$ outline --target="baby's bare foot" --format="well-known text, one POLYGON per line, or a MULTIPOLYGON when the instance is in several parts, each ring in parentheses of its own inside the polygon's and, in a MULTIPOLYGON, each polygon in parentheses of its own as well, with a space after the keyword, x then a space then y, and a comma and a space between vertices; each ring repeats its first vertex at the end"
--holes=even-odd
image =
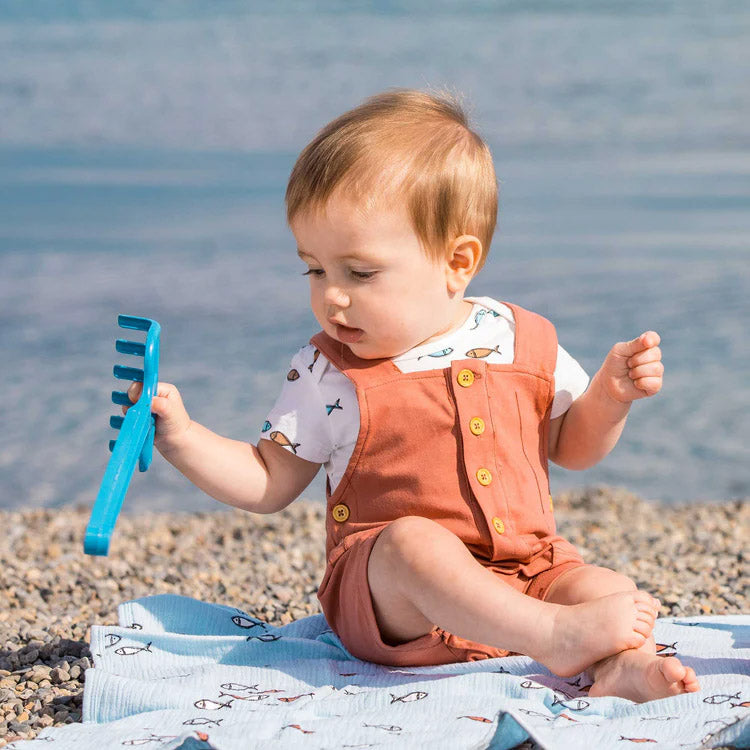
POLYGON ((700 687, 694 669, 685 666, 675 657, 660 657, 641 649, 631 649, 611 656, 596 666, 595 679, 589 691, 589 696, 618 696, 637 702, 643 702, 679 694, 698 691, 700 687))
POLYGON ((552 636, 543 648, 543 653, 530 654, 556 674, 564 677, 576 675, 594 663, 626 649, 636 649, 643 645, 653 629, 659 606, 658 601, 645 592, 636 590, 616 593, 575 605, 558 605, 552 630, 552 636))

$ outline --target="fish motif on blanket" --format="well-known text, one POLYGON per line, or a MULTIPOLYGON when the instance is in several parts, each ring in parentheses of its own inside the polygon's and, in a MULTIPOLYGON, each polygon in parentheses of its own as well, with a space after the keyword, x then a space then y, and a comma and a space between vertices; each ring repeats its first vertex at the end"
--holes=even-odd
POLYGON ((428 693, 423 691, 413 691, 403 696, 395 696, 392 694, 390 694, 391 698, 391 704, 398 702, 402 702, 404 703, 411 702, 423 699, 427 697, 428 693))
POLYGON ((291 725, 286 725, 281 729, 289 728, 293 728, 305 734, 311 734, 315 733, 314 730, 306 730, 302 728, 299 724, 289 724, 291 725))
POLYGON ((215 726, 219 727, 223 721, 223 719, 213 720, 208 718, 202 717, 197 717, 182 722, 183 725, 192 726, 215 726))
POLYGON ((242 614, 236 615, 231 618, 232 622, 239 627, 245 629, 250 629, 259 626, 265 630, 268 626, 266 624, 260 621, 255 621, 242 614))
POLYGON ((131 656, 140 653, 144 652, 153 653, 150 648, 153 642, 149 642, 146 646, 124 646, 115 650, 114 653, 118 655, 125 656, 131 656))
POLYGON ((717 694, 704 698, 703 701, 705 703, 715 705, 724 703, 733 700, 740 700, 741 692, 737 692, 737 693, 733 695, 717 694))
POLYGON ((390 733, 398 733, 402 731, 402 727, 394 725, 372 724, 363 723, 362 726, 364 727, 381 729, 390 733))
POLYGON ((225 703, 221 703, 210 699, 201 699, 196 701, 193 705, 200 710, 218 710, 222 708, 231 708, 231 700, 225 703))

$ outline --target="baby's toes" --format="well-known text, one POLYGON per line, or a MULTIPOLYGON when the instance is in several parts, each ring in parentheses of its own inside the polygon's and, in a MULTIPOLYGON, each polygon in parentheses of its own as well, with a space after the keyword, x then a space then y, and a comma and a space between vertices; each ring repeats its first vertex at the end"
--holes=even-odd
POLYGON ((640 619, 636 619, 633 625, 634 637, 638 637, 639 639, 637 647, 643 644, 653 631, 654 625, 655 623, 640 619))
POLYGON ((695 672, 693 668, 687 666, 685 675, 683 678, 683 683, 687 692, 695 692, 700 690, 700 686, 695 672))
POLYGON ((653 631, 655 624, 655 620, 654 616, 648 613, 638 613, 634 623, 634 629, 645 636, 649 636, 653 631))
POLYGON ((658 600, 645 591, 638 589, 632 592, 633 599, 636 605, 640 609, 648 609, 654 611, 654 610, 659 611, 657 606, 658 600))

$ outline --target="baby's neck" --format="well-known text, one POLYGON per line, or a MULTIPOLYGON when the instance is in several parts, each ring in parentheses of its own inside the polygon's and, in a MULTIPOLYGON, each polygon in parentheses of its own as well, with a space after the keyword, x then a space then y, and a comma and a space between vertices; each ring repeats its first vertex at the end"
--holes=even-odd
POLYGON ((457 306, 456 313, 448 324, 442 327, 431 336, 420 343, 419 346, 429 343, 448 335, 461 328, 470 316, 473 308, 473 303, 465 299, 461 299, 461 304, 457 306))

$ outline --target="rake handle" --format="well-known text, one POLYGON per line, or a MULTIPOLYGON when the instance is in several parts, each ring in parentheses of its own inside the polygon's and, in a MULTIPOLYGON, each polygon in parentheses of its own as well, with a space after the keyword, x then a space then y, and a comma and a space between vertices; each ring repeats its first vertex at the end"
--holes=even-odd
MULTIPOLYGON (((145 344, 117 339, 115 348, 118 352, 144 357, 143 369, 119 365, 114 368, 115 378, 143 381, 143 390, 137 402, 129 408, 124 417, 115 416, 110 419, 110 425, 121 431, 111 447, 112 451, 89 521, 84 540, 84 553, 92 555, 107 555, 111 536, 137 463, 141 472, 146 471, 151 464, 155 429, 155 421, 150 409, 152 398, 157 393, 160 325, 154 320, 132 316, 118 315, 118 325, 123 328, 147 331, 145 344)), ((112 392, 114 403, 122 405, 131 404, 126 392, 112 392)))
POLYGON ((111 536, 145 440, 151 427, 152 419, 149 408, 150 402, 140 400, 128 410, 106 469, 95 503, 98 516, 92 518, 87 528, 84 543, 84 553, 92 555, 107 555, 111 536))

